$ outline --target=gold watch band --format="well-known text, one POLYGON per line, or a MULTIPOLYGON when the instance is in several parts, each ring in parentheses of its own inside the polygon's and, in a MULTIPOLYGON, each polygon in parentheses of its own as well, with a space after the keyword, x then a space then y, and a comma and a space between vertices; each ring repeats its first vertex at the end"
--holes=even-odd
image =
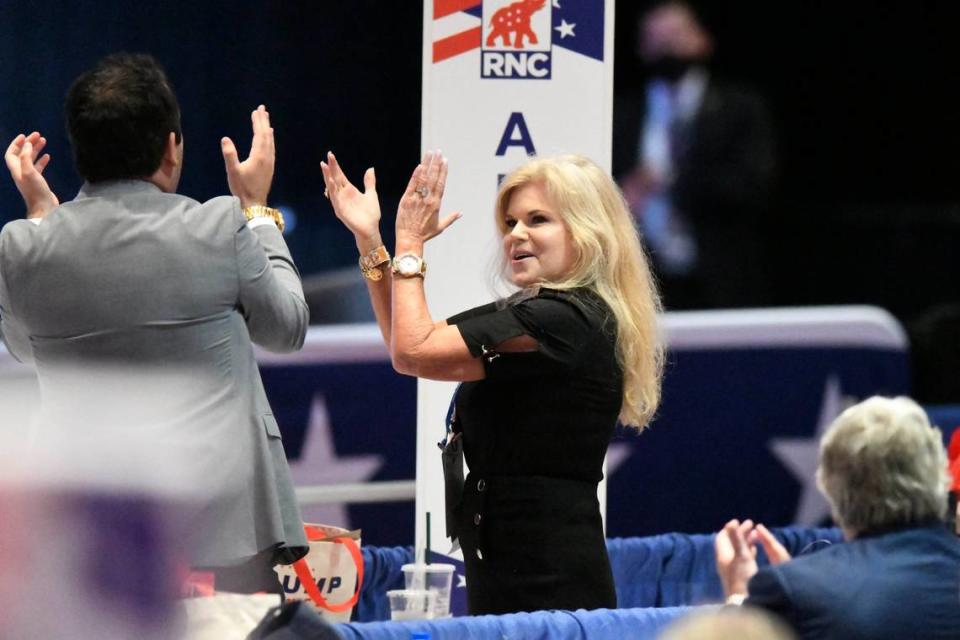
POLYGON ((364 277, 372 281, 378 281, 382 279, 384 272, 380 267, 390 262, 391 257, 384 245, 380 246, 359 258, 359 263, 360 269, 364 277))
POLYGON ((242 212, 247 221, 249 221, 255 218, 264 217, 271 219, 276 225, 279 230, 283 233, 285 226, 285 222, 282 213, 277 209, 262 205, 256 205, 244 208, 243 207, 242 212))
POLYGON ((391 270, 394 275, 405 278, 420 277, 424 277, 426 272, 426 264, 422 256, 411 253, 406 253, 396 256, 391 262, 391 270))

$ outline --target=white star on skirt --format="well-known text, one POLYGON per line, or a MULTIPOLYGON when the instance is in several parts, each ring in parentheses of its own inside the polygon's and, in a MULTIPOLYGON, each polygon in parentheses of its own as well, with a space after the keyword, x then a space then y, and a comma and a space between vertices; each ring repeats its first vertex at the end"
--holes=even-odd
MULTIPOLYGON (((339 457, 335 449, 328 411, 323 394, 314 394, 309 419, 300 456, 289 463, 295 486, 322 485, 362 482, 371 479, 383 464, 382 456, 375 454, 354 455, 339 457)), ((347 506, 342 504, 302 506, 302 514, 305 522, 325 524, 351 528, 347 506)))

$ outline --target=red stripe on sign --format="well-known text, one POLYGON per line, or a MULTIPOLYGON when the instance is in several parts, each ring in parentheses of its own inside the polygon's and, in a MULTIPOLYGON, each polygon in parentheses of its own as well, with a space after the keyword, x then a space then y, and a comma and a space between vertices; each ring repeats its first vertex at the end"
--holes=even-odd
POLYGON ((433 44, 433 62, 435 63, 455 56, 481 46, 482 34, 482 27, 478 27, 451 36, 438 41, 433 44))
POLYGON ((434 5, 434 19, 438 19, 457 12, 473 8, 482 4, 482 0, 435 0, 434 5))

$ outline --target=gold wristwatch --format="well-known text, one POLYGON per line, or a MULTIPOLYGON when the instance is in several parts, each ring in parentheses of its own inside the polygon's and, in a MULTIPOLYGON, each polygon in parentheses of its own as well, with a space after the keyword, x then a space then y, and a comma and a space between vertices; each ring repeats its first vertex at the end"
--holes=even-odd
POLYGON ((411 253, 395 256, 392 262, 392 273, 401 277, 409 278, 412 277, 424 277, 426 270, 426 264, 422 257, 411 253))
POLYGON ((390 262, 390 255, 385 246, 381 245, 375 249, 359 258, 359 266, 363 276, 372 281, 378 281, 382 279, 383 275, 383 271, 380 267, 390 262))
POLYGON ((262 205, 255 205, 241 209, 242 213, 248 222, 255 218, 263 217, 271 219, 276 225, 279 230, 283 233, 285 226, 284 218, 282 214, 278 209, 269 207, 262 205))

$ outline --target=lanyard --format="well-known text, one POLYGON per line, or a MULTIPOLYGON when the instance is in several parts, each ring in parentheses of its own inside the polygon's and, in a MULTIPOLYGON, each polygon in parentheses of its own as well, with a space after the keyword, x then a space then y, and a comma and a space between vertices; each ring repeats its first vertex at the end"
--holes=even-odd
POLYGON ((460 431, 454 432, 454 424, 457 420, 456 411, 456 403, 462 386, 462 382, 457 386, 452 396, 448 409, 445 421, 446 430, 444 439, 438 442, 438 446, 442 451, 457 438, 461 436, 460 431))

